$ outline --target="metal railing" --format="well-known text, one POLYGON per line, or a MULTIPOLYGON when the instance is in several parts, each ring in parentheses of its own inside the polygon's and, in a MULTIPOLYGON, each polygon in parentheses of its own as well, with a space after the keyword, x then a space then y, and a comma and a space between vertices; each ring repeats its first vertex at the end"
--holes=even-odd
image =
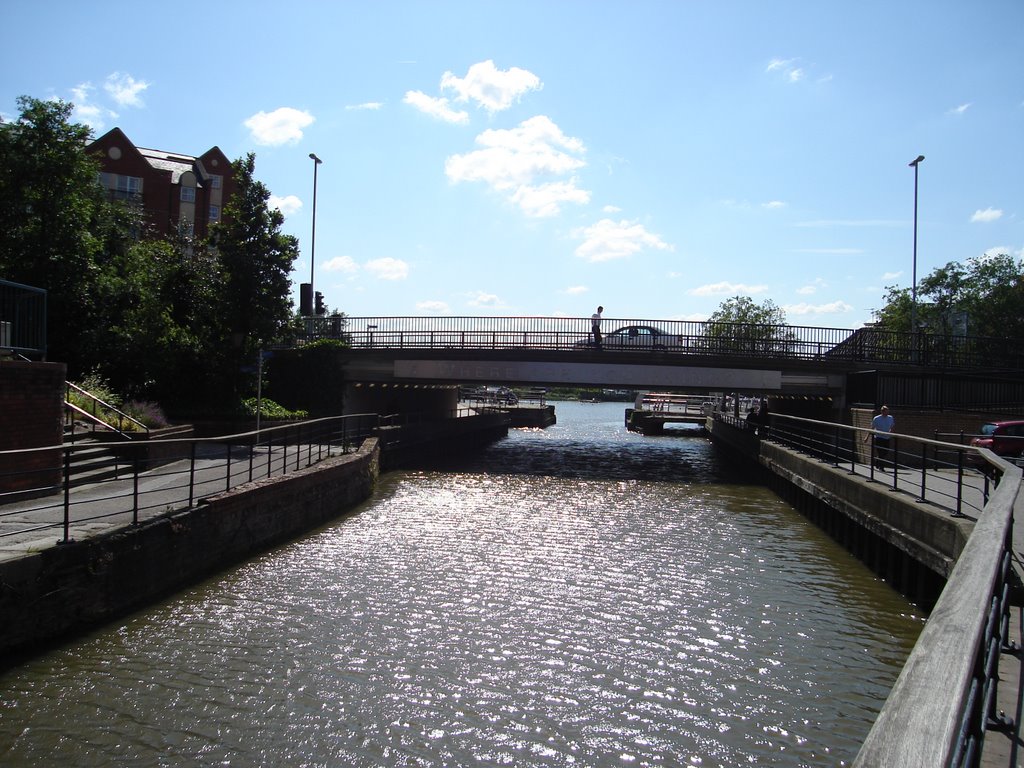
POLYGON ((8 351, 24 356, 45 358, 47 347, 47 328, 46 324, 47 294, 46 290, 4 280, 0 280, 0 352, 8 351))
POLYGON ((855 768, 886 768, 905 765, 978 767, 987 730, 1018 730, 1020 726, 998 710, 999 660, 1002 653, 1021 653, 1010 640, 1014 505, 1024 508, 1024 498, 1017 502, 1022 480, 1022 469, 983 449, 893 433, 886 455, 882 457, 874 439, 882 434, 872 430, 771 413, 766 422, 752 423, 726 415, 717 416, 745 429, 756 429, 760 437, 781 444, 840 469, 884 483, 890 491, 910 494, 918 501, 926 501, 959 516, 974 518, 974 527, 902 671, 854 762, 855 768))
POLYGON ((138 524, 141 516, 169 510, 192 508, 202 497, 226 491, 253 480, 288 474, 330 457, 350 452, 379 429, 381 418, 378 414, 359 414, 298 422, 229 436, 104 443, 105 449, 118 453, 125 468, 116 478, 78 487, 73 494, 75 456, 94 447, 74 444, 0 452, 0 466, 12 466, 18 458, 18 472, 0 472, 0 487, 18 486, 0 494, 0 539, 60 529, 59 544, 72 540, 72 528, 106 520, 114 524, 138 524))
MULTIPOLYGON (((1024 370, 1024 347, 998 339, 892 332, 867 327, 855 330, 841 328, 622 318, 603 318, 604 349, 648 351, 679 355, 687 354, 729 357, 785 358, 866 363, 906 364, 1013 371, 1024 370), (640 325, 656 329, 657 334, 642 334, 632 339, 624 339, 621 346, 609 346, 609 340, 616 330, 640 325)), ((339 338, 357 349, 515 349, 584 350, 593 348, 590 318, 540 317, 403 316, 355 317, 341 316, 303 318, 305 341, 321 338, 339 338)))
MULTIPOLYGON (((988 461, 978 448, 896 433, 879 433, 870 429, 771 413, 762 436, 842 469, 888 485, 892 491, 909 494, 919 501, 927 501, 957 516, 978 517, 988 500, 992 487, 1002 473, 1000 466, 988 461)), ((745 428, 757 428, 761 426, 744 421, 745 428)))
POLYGON ((82 417, 93 426, 98 426, 121 435, 126 439, 130 439, 129 431, 139 432, 145 434, 149 434, 149 428, 141 422, 82 388, 71 382, 65 382, 66 386, 64 404, 65 408, 66 426, 73 423, 74 415, 82 417), (78 399, 86 404, 84 408, 73 403, 72 399, 78 399))

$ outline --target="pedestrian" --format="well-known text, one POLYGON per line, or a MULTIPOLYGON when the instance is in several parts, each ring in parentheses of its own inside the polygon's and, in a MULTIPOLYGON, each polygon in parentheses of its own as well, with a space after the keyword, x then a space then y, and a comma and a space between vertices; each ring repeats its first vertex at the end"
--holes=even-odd
POLYGON ((601 349, 602 344, 601 325, 603 306, 598 306, 596 311, 592 316, 592 332, 594 344, 597 349, 601 349))
POLYGON ((879 414, 872 419, 872 427, 875 431, 874 438, 876 465, 879 469, 884 469, 884 460, 888 458, 890 447, 891 434, 894 428, 894 418, 889 412, 888 405, 882 405, 879 414))

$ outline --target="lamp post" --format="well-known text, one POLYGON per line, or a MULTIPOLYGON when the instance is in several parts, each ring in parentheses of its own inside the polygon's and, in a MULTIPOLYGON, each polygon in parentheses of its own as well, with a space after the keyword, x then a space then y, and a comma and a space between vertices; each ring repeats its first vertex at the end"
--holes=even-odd
POLYGON ((316 207, 317 193, 317 170, 322 161, 316 154, 311 152, 308 157, 314 161, 313 197, 312 220, 311 249, 310 290, 311 297, 313 296, 314 284, 315 254, 316 207))
POLYGON ((912 295, 911 318, 910 328, 913 341, 916 330, 917 294, 916 274, 917 268, 917 232, 918 210, 918 170, 919 164, 926 158, 922 155, 920 155, 908 165, 914 168, 914 210, 913 233, 913 255, 912 278, 912 295))

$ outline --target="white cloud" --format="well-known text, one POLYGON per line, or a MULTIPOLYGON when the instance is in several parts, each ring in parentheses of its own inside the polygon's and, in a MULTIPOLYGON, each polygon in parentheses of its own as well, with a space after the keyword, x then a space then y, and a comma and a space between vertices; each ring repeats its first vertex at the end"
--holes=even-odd
POLYGON ((400 280, 405 279, 408 275, 409 269, 407 263, 401 260, 389 257, 385 257, 366 262, 364 265, 365 270, 380 280, 400 280))
POLYGON ((581 140, 566 136, 547 116, 534 116, 512 129, 490 129, 477 136, 476 143, 481 148, 468 153, 448 157, 445 164, 445 173, 452 182, 481 181, 497 191, 505 193, 529 216, 550 216, 559 212, 559 202, 587 203, 590 198, 590 192, 577 188, 575 179, 557 180, 587 165, 581 156, 586 151, 581 140))
POLYGON ((469 294, 468 304, 473 307, 491 308, 491 309, 503 307, 504 305, 498 295, 486 293, 481 291, 477 291, 469 294))
POLYGON ((362 111, 367 110, 372 111, 379 110, 383 107, 383 103, 379 102, 365 102, 365 103, 354 105, 348 105, 344 108, 349 111, 362 111))
POLYGON ((845 313, 851 311, 854 307, 841 300, 833 302, 819 305, 812 305, 804 303, 789 305, 785 305, 783 309, 787 315, 824 315, 845 313))
POLYGON ((296 195, 290 195, 281 197, 271 194, 268 201, 268 205, 272 210, 276 208, 286 217, 295 213, 302 209, 302 202, 296 195))
POLYGON ((903 272, 901 270, 896 272, 887 272, 882 275, 882 280, 889 280, 896 279, 902 276, 903 272))
POLYGON ((983 210, 977 210, 970 219, 971 223, 986 223, 998 220, 1003 214, 1003 210, 990 208, 983 210))
POLYGON ((416 302, 416 307, 417 311, 430 315, 450 315, 451 311, 449 306, 445 301, 428 300, 416 302))
POLYGON ((603 262, 631 256, 646 249, 673 250, 671 245, 666 243, 658 236, 647 231, 642 224, 625 220, 617 222, 607 219, 602 219, 595 224, 577 231, 573 234, 584 240, 575 251, 575 255, 591 262, 603 262))
POLYGON ((572 179, 566 182, 556 182, 534 186, 524 185, 519 187, 509 198, 528 216, 540 218, 554 216, 560 213, 561 209, 560 204, 567 202, 582 204, 588 203, 590 199, 590 192, 576 187, 576 180, 572 179))
POLYGON ((774 200, 764 203, 762 203, 762 207, 769 210, 776 210, 781 209, 786 207, 786 203, 781 201, 774 200))
POLYGON ((565 289, 564 289, 563 293, 570 295, 580 295, 589 291, 589 288, 585 286, 571 286, 565 289))
POLYGON ((115 72, 108 76, 104 85, 104 89, 119 105, 126 106, 140 107, 144 105, 139 95, 150 87, 148 82, 135 80, 131 75, 115 72))
POLYGON ((245 120, 244 124, 250 131, 253 141, 259 145, 270 146, 276 146, 286 144, 295 144, 303 138, 303 129, 313 123, 315 118, 307 112, 288 107, 281 107, 269 113, 261 111, 245 120))
POLYGON ((466 124, 469 120, 468 112, 452 109, 449 105, 449 100, 442 97, 432 97, 419 91, 407 91, 402 101, 412 106, 424 113, 449 123, 458 124, 466 124))
POLYGON ((84 82, 71 89, 72 97, 71 101, 74 105, 73 114, 73 120, 86 125, 98 132, 105 128, 107 120, 118 118, 116 113, 102 106, 92 103, 92 93, 94 88, 90 82, 84 82))
POLYGON ((965 103, 960 105, 949 110, 949 114, 955 115, 959 116, 964 114, 968 110, 972 103, 965 103))
POLYGON ((351 274, 359 271, 359 266, 351 257, 346 255, 332 258, 328 260, 321 265, 322 270, 328 272, 341 272, 351 274))
POLYGON ((525 93, 542 88, 541 80, 531 72, 515 67, 505 70, 498 70, 491 59, 471 65, 463 79, 447 71, 442 77, 440 85, 442 91, 451 90, 457 94, 456 100, 462 102, 473 101, 492 113, 507 109, 525 93))
POLYGON ((804 70, 796 65, 797 59, 783 59, 775 58, 770 61, 766 69, 767 72, 781 72, 788 82, 794 83, 803 79, 804 75, 804 70))
POLYGON ((763 293, 768 290, 768 286, 763 284, 757 285, 730 283, 726 281, 702 286, 690 290, 689 294, 695 296, 724 296, 753 295, 763 293))
POLYGON ((613 214, 621 212, 621 208, 617 206, 613 205, 606 205, 602 207, 602 212, 608 214, 613 214))

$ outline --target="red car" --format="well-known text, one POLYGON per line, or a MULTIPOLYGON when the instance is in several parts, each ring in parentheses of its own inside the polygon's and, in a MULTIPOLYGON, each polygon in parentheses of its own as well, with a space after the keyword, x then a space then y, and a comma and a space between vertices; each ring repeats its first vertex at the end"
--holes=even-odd
POLYGON ((1024 453, 1024 420, 1013 420, 1009 421, 990 422, 983 425, 980 430, 980 435, 971 440, 971 445, 976 447, 985 448, 1000 456, 1007 457, 1021 457, 1024 453))

